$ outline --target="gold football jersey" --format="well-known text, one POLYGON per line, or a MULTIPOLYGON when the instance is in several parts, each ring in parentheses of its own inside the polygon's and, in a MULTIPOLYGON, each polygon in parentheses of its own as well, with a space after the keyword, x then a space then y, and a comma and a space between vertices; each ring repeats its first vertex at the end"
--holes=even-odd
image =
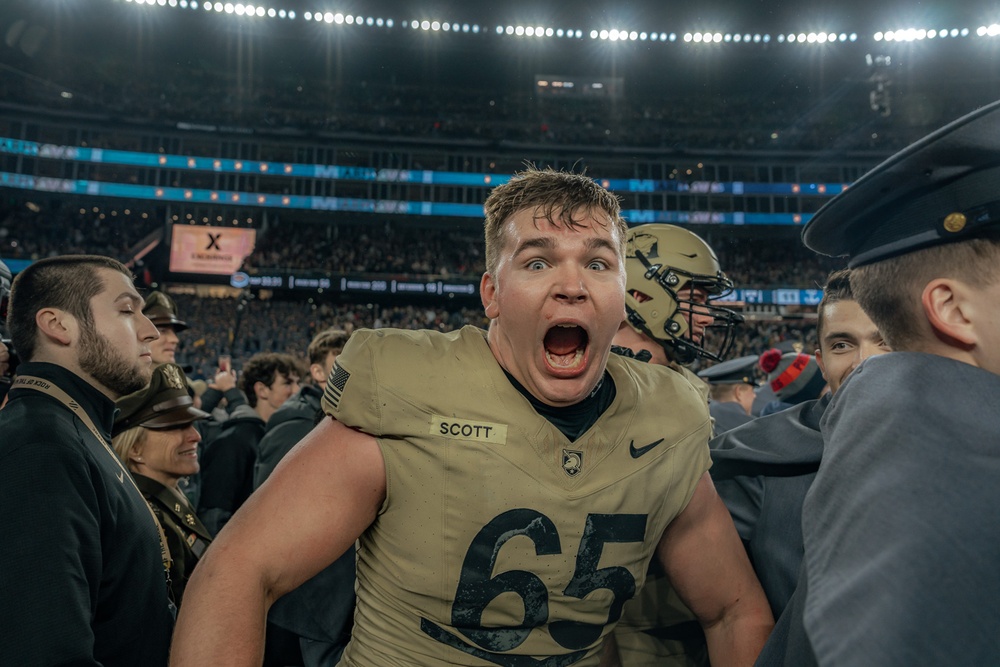
POLYGON ((376 520, 360 538, 358 550, 358 595, 353 636, 341 664, 362 666, 401 665, 597 665, 603 639, 621 615, 622 606, 642 584, 653 552, 666 526, 686 506, 700 477, 709 467, 710 422, 705 404, 691 384, 667 369, 611 355, 607 367, 617 391, 613 403, 590 429, 572 443, 512 386, 491 352, 484 331, 468 327, 452 333, 392 330, 358 330, 339 357, 324 394, 323 408, 340 422, 376 436, 385 462, 387 496, 376 520))

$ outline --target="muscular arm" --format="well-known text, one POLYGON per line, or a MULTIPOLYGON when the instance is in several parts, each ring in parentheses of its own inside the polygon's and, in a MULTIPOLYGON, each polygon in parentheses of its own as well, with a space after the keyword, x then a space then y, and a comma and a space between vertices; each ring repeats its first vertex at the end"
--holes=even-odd
POLYGON ((704 628, 712 665, 750 665, 756 659, 774 624, 767 600, 754 573, 728 511, 716 493, 710 478, 706 472, 699 482, 688 505, 668 527, 657 549, 660 558, 671 581, 681 598, 696 615, 704 628))
POLYGON ((210 665, 260 665, 263 654, 264 627, 267 609, 277 598, 301 584, 342 555, 374 519, 385 496, 385 467, 375 438, 353 430, 330 418, 322 421, 277 467, 269 479, 238 511, 205 554, 188 585, 173 641, 171 664, 175 667, 210 665))

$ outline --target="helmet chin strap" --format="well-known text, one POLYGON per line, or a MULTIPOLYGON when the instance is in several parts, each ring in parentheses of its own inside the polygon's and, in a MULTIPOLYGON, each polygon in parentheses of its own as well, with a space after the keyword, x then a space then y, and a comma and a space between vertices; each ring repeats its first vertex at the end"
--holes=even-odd
POLYGON ((689 345, 674 339, 673 341, 660 341, 668 357, 672 360, 682 365, 686 365, 696 360, 699 355, 699 351, 689 345))

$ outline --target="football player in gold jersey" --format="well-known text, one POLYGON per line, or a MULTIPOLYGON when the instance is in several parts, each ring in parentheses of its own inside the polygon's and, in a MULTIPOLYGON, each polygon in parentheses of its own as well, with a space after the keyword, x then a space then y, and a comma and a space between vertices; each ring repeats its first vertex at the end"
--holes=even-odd
POLYGON ((714 665, 752 664, 774 621, 731 521, 708 476, 710 422, 703 398, 677 372, 608 353, 625 309, 624 241, 626 229, 616 198, 585 176, 531 169, 495 189, 486 202, 486 272, 479 289, 490 324, 488 332, 470 327, 448 334, 391 330, 357 331, 337 361, 323 399, 329 415, 284 460, 218 536, 189 585, 175 635, 172 665, 260 665, 265 614, 272 601, 314 575, 358 540, 358 595, 353 636, 341 665, 598 665, 604 639, 621 616, 622 606, 642 584, 651 558, 659 557, 678 592, 704 625, 714 665))

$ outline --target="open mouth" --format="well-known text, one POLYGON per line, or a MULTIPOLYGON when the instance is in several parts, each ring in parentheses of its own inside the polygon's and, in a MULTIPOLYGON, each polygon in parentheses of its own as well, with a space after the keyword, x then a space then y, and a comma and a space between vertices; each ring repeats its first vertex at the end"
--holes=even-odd
POLYGON ((543 342, 546 360, 554 370, 575 370, 584 365, 589 338, 587 333, 581 326, 570 324, 561 324, 550 328, 546 334, 543 342))

